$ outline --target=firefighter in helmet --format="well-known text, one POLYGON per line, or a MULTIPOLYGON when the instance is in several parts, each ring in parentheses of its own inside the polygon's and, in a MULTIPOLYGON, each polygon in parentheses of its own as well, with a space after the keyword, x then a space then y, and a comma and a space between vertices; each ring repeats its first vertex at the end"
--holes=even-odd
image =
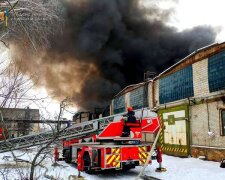
POLYGON ((122 137, 126 137, 130 136, 130 128, 127 124, 126 126, 126 123, 136 123, 136 121, 135 112, 134 112, 132 107, 128 107, 127 110, 128 111, 126 115, 125 114, 126 118, 124 118, 124 125, 122 135, 122 137))
POLYGON ((127 112, 128 110, 127 115, 127 122, 132 123, 136 123, 135 111, 134 113, 133 108, 132 106, 131 106, 127 108, 127 112))

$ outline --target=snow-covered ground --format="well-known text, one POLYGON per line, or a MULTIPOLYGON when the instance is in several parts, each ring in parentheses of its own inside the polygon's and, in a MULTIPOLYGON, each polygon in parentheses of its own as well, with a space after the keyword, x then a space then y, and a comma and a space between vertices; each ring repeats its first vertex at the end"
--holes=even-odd
MULTIPOLYGON (((219 167, 221 163, 215 162, 205 161, 193 158, 181 158, 164 155, 163 158, 163 165, 168 171, 160 173, 154 171, 158 166, 157 162, 153 160, 153 164, 148 166, 145 171, 146 176, 152 176, 160 179, 173 180, 225 180, 225 169, 219 167)), ((21 179, 19 176, 19 171, 23 172, 22 173, 23 177, 28 177, 29 173, 29 169, 27 163, 23 163, 21 168, 15 169, 12 162, 12 158, 8 157, 12 155, 9 153, 0 154, 0 179, 3 179, 2 175, 1 175, 4 170, 8 169, 9 172, 5 171, 5 175, 7 172, 8 179, 12 180, 17 179, 21 179), (12 164, 7 166, 9 168, 5 168, 8 163, 12 164)), ((51 157, 49 154, 49 157, 45 159, 43 163, 49 170, 45 173, 50 176, 52 175, 58 179, 67 180, 70 175, 77 175, 77 170, 75 166, 64 162, 59 162, 59 166, 53 167, 51 157)), ((142 167, 136 167, 136 168, 126 172, 116 171, 111 171, 105 172, 98 174, 91 175, 84 173, 80 174, 87 180, 103 180, 107 179, 112 180, 117 179, 126 180, 131 179, 135 179, 138 175, 142 167)), ((34 152, 24 153, 20 151, 15 151, 15 154, 21 156, 18 158, 30 161, 34 155, 34 152)), ((38 167, 36 171, 36 176, 39 176, 40 174, 44 174, 45 169, 42 167, 38 167)), ((38 179, 46 179, 43 175, 38 179)))

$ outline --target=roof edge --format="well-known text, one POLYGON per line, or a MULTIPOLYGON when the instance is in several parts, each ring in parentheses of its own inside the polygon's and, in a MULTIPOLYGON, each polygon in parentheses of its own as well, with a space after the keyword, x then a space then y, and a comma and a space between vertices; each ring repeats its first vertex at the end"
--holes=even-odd
POLYGON ((164 74, 178 65, 182 63, 189 58, 197 54, 197 53, 212 47, 218 45, 225 44, 225 41, 224 41, 220 43, 217 42, 206 46, 205 46, 194 51, 190 54, 183 58, 179 61, 168 68, 162 72, 157 76, 153 79, 153 80, 157 79, 164 74))

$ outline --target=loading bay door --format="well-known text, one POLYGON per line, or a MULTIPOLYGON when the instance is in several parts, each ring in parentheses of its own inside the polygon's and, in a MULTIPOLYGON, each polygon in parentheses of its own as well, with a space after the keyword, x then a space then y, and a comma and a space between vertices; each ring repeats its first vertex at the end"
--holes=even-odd
POLYGON ((162 147, 163 152, 166 154, 177 156, 186 157, 188 156, 190 152, 189 137, 189 131, 188 110, 188 106, 180 106, 171 108, 163 109, 159 110, 159 115, 161 119, 162 131, 160 135, 160 139, 159 140, 162 147))

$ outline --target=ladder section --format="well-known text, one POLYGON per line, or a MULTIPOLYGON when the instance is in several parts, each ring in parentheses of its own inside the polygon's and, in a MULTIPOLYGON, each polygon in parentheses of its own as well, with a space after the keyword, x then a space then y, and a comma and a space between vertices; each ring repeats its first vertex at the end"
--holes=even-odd
MULTIPOLYGON (((73 125, 71 127, 61 130, 59 134, 57 136, 56 141, 61 140, 67 140, 76 138, 80 138, 84 137, 89 136, 103 130, 109 123, 114 121, 115 122, 120 121, 123 116, 126 113, 120 113, 122 114, 118 114, 102 118, 84 122, 73 125)), ((55 137, 55 133, 52 129, 51 131, 42 132, 36 134, 23 136, 5 140, 0 141, 0 153, 6 152, 8 151, 21 149, 48 143, 50 141, 55 137)), ((136 110, 135 113, 136 118, 139 119, 146 117, 157 117, 157 114, 153 112, 146 108, 147 109, 136 110)))
MULTIPOLYGON (((94 134, 95 133, 104 129, 110 122, 115 121, 119 121, 122 117, 123 114, 117 114, 119 115, 115 115, 102 118, 77 124, 71 126, 71 127, 61 130, 60 129, 60 133, 57 136, 56 140, 67 140, 75 138, 79 138, 94 134)), ((47 143, 53 139, 55 137, 56 133, 53 129, 52 131, 48 131, 31 135, 28 135, 14 138, 0 141, 0 153, 1 153, 13 150, 17 150, 22 148, 26 148, 38 145, 47 143)))

